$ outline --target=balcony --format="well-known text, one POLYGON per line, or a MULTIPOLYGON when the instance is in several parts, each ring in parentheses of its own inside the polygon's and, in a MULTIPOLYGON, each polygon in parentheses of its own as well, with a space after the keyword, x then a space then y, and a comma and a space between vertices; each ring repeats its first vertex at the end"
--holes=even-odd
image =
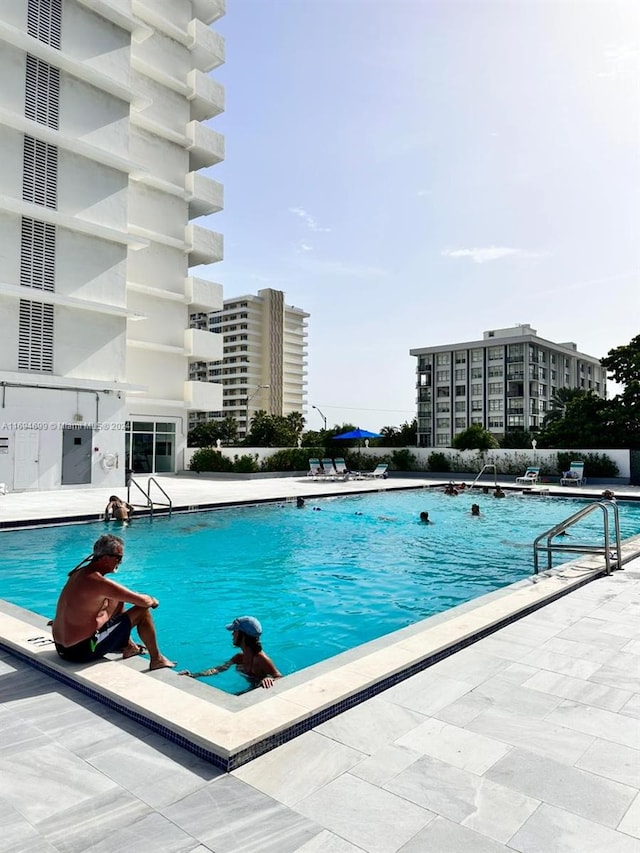
POLYGON ((190 21, 188 27, 189 41, 188 46, 191 53, 193 65, 202 71, 208 72, 222 65, 225 61, 225 44, 222 36, 210 29, 207 25, 197 18, 190 21))
POLYGON ((224 16, 226 10, 225 5, 225 0, 192 0, 192 5, 193 13, 202 21, 206 24, 210 24, 224 16))
POLYGON ((222 162, 225 157, 225 143, 223 135, 212 130, 198 121, 190 121, 186 127, 186 134, 189 141, 186 147, 190 155, 190 169, 197 170, 222 162))
POLYGON ((187 244, 188 262, 190 267, 205 264, 214 263, 223 260, 223 238, 221 234, 199 226, 190 224, 185 227, 185 243, 187 244))
POLYGON ((189 204, 189 219, 217 212, 223 209, 224 201, 224 189, 222 184, 197 172, 190 172, 185 177, 185 183, 186 199, 189 204))
POLYGON ((193 410, 216 411, 222 409, 222 386, 216 383, 189 380, 184 382, 184 401, 188 410, 193 410))
POLYGON ((184 343, 185 355, 190 358, 200 361, 216 361, 222 358, 223 339, 221 335, 214 334, 208 331, 190 328, 184 330, 184 343))
POLYGON ((200 71, 195 69, 187 73, 187 84, 189 91, 186 98, 191 102, 191 120, 202 121, 217 115, 224 111, 224 87, 200 71))
POLYGON ((203 279, 189 276, 185 280, 185 299, 192 313, 197 313, 202 312, 206 314, 213 311, 220 311, 223 307, 223 290, 222 285, 203 279))

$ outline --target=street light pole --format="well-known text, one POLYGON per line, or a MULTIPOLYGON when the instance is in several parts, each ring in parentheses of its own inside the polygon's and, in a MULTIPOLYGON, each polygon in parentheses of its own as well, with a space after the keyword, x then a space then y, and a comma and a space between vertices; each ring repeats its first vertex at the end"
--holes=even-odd
POLYGON ((326 433, 327 429, 327 419, 325 415, 323 413, 317 406, 313 405, 312 404, 312 408, 316 410, 322 418, 324 423, 324 430, 326 433))
POLYGON ((245 435, 245 440, 248 436, 250 431, 249 426, 249 407, 251 402, 262 389, 269 389, 271 385, 265 384, 256 387, 254 391, 251 395, 247 397, 246 404, 246 412, 245 435))

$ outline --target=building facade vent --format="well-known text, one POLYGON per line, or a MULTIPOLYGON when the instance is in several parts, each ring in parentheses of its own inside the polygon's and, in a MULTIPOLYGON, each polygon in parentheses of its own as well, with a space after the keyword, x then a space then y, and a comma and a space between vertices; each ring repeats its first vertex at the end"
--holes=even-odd
POLYGON ((27 30, 28 34, 43 43, 57 49, 61 48, 61 34, 62 0, 28 0, 27 13, 27 30))
POLYGON ((57 186, 58 150, 56 146, 44 142, 25 135, 24 140, 23 179, 23 200, 53 209, 57 208, 57 186))
POLYGON ((60 72, 60 70, 46 63, 27 53, 26 62, 25 116, 32 120, 57 130, 59 126, 60 72))
POLYGON ((18 367, 22 370, 53 373, 53 338, 54 310, 52 305, 20 299, 19 316, 18 367))
POLYGON ((21 227, 20 280, 21 285, 51 292, 55 291, 55 225, 23 217, 21 227))

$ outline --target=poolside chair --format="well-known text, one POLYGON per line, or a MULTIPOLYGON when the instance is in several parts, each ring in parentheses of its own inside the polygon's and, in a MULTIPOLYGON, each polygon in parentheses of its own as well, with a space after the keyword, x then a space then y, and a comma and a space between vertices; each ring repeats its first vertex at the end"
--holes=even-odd
POLYGON ((515 482, 518 484, 527 485, 536 485, 540 471, 540 467, 532 466, 528 466, 523 476, 516 478, 515 482))
POLYGON ((363 477, 368 478, 387 478, 388 463, 379 463, 373 471, 369 472, 363 472, 363 477))
POLYGON ((319 459, 315 458, 309 458, 309 471, 307 472, 307 476, 317 478, 323 477, 323 471, 319 459))
POLYGON ((338 475, 332 459, 328 458, 323 458, 322 461, 323 476, 327 479, 337 479, 338 475))
POLYGON ((339 457, 334 460, 335 469, 339 478, 345 480, 352 478, 357 479, 361 479, 360 472, 353 472, 348 469, 344 458, 339 457))
POLYGON ((586 479, 584 476, 584 462, 580 461, 571 461, 569 471, 564 473, 560 480, 560 485, 578 486, 582 486, 586 484, 586 479))

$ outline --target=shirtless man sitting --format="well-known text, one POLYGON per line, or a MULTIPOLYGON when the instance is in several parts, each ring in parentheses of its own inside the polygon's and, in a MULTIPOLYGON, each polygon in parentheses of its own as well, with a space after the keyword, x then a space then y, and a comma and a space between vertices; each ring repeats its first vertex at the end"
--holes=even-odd
POLYGON ((225 627, 232 632, 232 644, 241 651, 225 662, 217 666, 195 673, 185 669, 177 674, 196 678, 214 675, 227 670, 234 665, 251 683, 253 687, 259 686, 266 689, 272 687, 274 679, 282 677, 272 660, 264 653, 260 640, 262 629, 260 622, 256 618, 249 616, 241 616, 225 627))
POLYGON ((115 573, 123 557, 123 539, 106 533, 94 543, 93 553, 69 573, 69 577, 60 595, 52 625, 52 632, 57 652, 63 660, 78 663, 94 661, 111 652, 123 652, 123 659, 145 653, 145 649, 130 639, 131 629, 135 626, 141 639, 149 653, 151 670, 176 666, 159 651, 154 623, 150 611, 159 605, 158 600, 149 595, 136 593, 104 576, 110 573, 115 573), (125 612, 124 603, 135 605, 125 612))

